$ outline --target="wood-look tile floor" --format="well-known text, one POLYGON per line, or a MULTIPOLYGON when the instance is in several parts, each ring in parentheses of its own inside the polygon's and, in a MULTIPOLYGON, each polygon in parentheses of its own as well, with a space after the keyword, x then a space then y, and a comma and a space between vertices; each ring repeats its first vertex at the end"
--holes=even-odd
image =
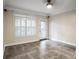
POLYGON ((64 44, 65 43, 61 43, 50 40, 44 40, 44 41, 29 43, 23 44, 11 46, 6 47, 4 55, 4 59, 76 59, 75 56, 75 48, 72 47, 72 46, 64 44))

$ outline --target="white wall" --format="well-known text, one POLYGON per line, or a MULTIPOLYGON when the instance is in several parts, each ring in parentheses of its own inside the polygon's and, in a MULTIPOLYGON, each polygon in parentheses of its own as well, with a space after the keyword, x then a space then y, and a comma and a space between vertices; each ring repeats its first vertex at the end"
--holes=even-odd
POLYGON ((77 44, 76 43, 75 40, 76 42, 76 36, 75 38, 76 34, 76 12, 75 11, 72 11, 68 12, 61 14, 53 16, 50 17, 49 24, 49 38, 52 40, 54 40, 62 42, 73 45, 77 44))
MULTIPOLYGON (((10 11, 4 12, 4 46, 7 46, 19 44, 31 42, 38 41, 40 40, 40 22, 39 17, 41 16, 36 16, 36 34, 33 36, 24 37, 20 38, 16 38, 14 34, 14 28, 13 19, 14 21, 13 16, 13 11, 12 11, 8 10, 10 11)), ((46 19, 46 21, 47 21, 47 20, 46 19)))
MULTIPOLYGON (((39 40, 39 36, 37 34, 31 37, 29 37, 17 38, 14 34, 14 25, 13 20, 14 22, 13 16, 13 12, 11 11, 6 11, 8 12, 4 12, 4 45, 6 46, 20 44, 29 42, 38 41, 39 40)), ((38 27, 37 26, 40 24, 37 24, 36 28, 36 29, 38 33, 38 27)), ((36 22, 38 22, 37 19, 36 22)))
MULTIPOLYGON (((48 28, 49 32, 49 39, 60 41, 62 41, 69 44, 74 45, 75 45, 75 39, 76 41, 75 34, 75 27, 76 19, 75 15, 76 17, 75 11, 70 11, 72 12, 69 12, 61 14, 55 16, 51 16, 49 22, 49 27, 48 25, 49 29, 48 28)), ((14 33, 13 26, 13 12, 11 11, 7 11, 9 12, 5 12, 4 15, 4 44, 5 46, 10 45, 20 44, 30 42, 36 41, 40 40, 39 36, 40 34, 39 33, 40 29, 40 25, 39 16, 36 17, 36 21, 37 25, 36 29, 37 31, 35 36, 22 38, 17 38, 12 34, 14 33)))

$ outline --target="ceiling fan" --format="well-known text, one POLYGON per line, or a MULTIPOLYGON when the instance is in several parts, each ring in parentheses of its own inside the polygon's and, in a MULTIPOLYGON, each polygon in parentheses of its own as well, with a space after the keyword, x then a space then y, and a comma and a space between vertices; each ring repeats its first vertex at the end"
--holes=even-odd
POLYGON ((55 0, 47 0, 47 5, 46 3, 47 8, 50 8, 48 9, 52 8, 54 1, 55 0))

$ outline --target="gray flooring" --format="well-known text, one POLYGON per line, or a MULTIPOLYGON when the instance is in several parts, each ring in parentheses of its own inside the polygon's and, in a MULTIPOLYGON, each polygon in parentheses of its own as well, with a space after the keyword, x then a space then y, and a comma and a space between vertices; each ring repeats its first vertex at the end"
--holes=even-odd
POLYGON ((4 59, 76 59, 75 56, 75 47, 62 43, 53 41, 51 40, 43 40, 45 41, 41 41, 30 43, 21 44, 19 45, 9 46, 5 48, 4 59))

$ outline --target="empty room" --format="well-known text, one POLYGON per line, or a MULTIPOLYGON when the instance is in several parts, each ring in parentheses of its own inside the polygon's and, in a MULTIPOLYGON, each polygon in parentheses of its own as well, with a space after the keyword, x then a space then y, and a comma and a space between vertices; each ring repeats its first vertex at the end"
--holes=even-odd
POLYGON ((3 0, 3 19, 4 17, 3 22, 3 48, 4 52, 3 55, 3 59, 76 59, 76 0, 3 0))

